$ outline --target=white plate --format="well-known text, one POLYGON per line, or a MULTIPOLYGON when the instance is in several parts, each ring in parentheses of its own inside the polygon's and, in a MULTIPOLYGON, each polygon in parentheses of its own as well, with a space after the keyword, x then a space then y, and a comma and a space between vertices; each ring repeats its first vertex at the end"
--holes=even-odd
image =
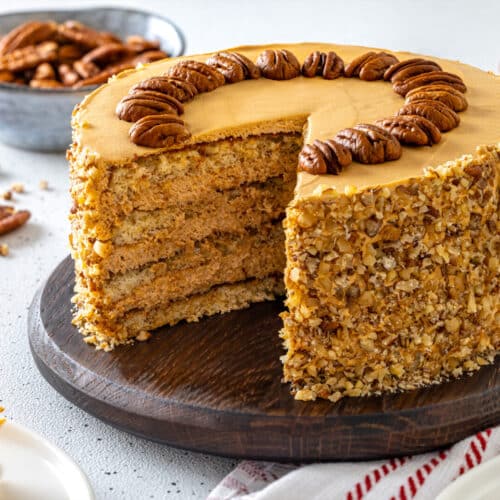
POLYGON ((0 425, 0 500, 93 500, 94 497, 88 480, 72 459, 61 450, 33 432, 18 424, 7 421, 4 425, 0 425))
POLYGON ((435 500, 498 500, 500 497, 500 456, 498 456, 474 468, 450 484, 435 500))

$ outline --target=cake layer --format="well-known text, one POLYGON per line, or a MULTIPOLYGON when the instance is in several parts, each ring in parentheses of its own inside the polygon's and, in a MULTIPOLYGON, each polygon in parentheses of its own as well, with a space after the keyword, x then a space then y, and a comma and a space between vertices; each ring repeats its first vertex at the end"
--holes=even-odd
POLYGON ((229 190, 221 191, 213 191, 210 195, 200 198, 196 202, 184 203, 151 211, 135 210, 123 219, 119 226, 115 228, 112 240, 114 247, 140 242, 167 240, 171 243, 179 242, 179 247, 188 240, 200 240, 210 232, 240 232, 249 227, 259 227, 262 223, 284 216, 286 206, 292 198, 295 180, 284 182, 282 176, 272 178, 260 183, 253 183, 229 190))
POLYGON ((98 349, 110 350, 117 345, 138 337, 139 339, 149 337, 143 334, 163 325, 173 325, 183 320, 190 322, 197 321, 202 317, 244 308, 252 303, 271 300, 284 294, 284 286, 282 276, 267 276, 261 279, 252 279, 237 283, 215 286, 203 294, 195 295, 171 302, 165 302, 151 308, 135 309, 129 312, 117 321, 105 319, 100 315, 93 318, 86 315, 76 315, 75 322, 79 325, 87 343, 95 344, 98 349))
POLYGON ((257 231, 242 235, 226 234, 212 237, 183 249, 171 257, 152 264, 148 264, 139 269, 116 275, 102 283, 102 302, 119 311, 127 305, 131 306, 146 301, 153 303, 158 296, 166 300, 196 293, 213 283, 231 282, 254 277, 261 277, 273 273, 282 273, 284 266, 284 234, 280 220, 274 224, 261 228, 257 231))
POLYGON ((424 177, 369 190, 340 195, 330 189, 308 199, 295 200, 287 212, 286 226, 287 244, 287 266, 285 274, 288 312, 284 313, 283 337, 288 351, 284 359, 285 379, 291 383, 297 398, 307 400, 324 397, 334 401, 344 395, 357 396, 380 392, 414 388, 474 370, 491 361, 500 348, 500 235, 499 230, 500 148, 492 146, 437 169, 429 169, 424 177))

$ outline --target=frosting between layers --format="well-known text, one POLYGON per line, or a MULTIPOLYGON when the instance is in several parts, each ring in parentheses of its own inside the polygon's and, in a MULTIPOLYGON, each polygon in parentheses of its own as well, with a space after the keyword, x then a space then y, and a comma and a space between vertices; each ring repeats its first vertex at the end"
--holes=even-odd
MULTIPOLYGON (((193 101, 186 103, 183 118, 192 134, 192 139, 174 148, 235 136, 242 137, 254 134, 304 130, 304 142, 333 137, 340 129, 393 115, 404 103, 404 99, 393 92, 391 83, 383 81, 368 82, 353 78, 340 78, 333 80, 299 77, 288 81, 275 81, 263 78, 225 85, 211 92, 198 95, 193 101)), ((469 108, 460 114, 461 122, 459 127, 443 135, 441 142, 431 147, 404 147, 401 159, 377 165, 364 165, 354 162, 338 176, 328 175, 316 176, 299 171, 296 195, 308 195, 320 184, 343 191, 346 186, 363 187, 386 184, 422 174, 425 167, 439 165, 474 151, 480 144, 494 144, 500 141, 500 77, 461 63, 424 56, 439 63, 443 70, 458 74, 466 82, 469 108)), ((94 153, 104 162, 115 164, 126 164, 137 158, 156 154, 167 149, 139 147, 130 141, 128 134, 131 124, 117 119, 114 108, 132 85, 146 78, 164 73, 168 68, 184 58, 205 61, 211 54, 205 54, 161 61, 136 70, 124 72, 89 95, 74 116, 74 139, 79 145, 94 153)), ((370 48, 365 47, 310 43, 297 44, 281 44, 227 49, 240 52, 253 60, 266 48, 286 48, 293 51, 301 63, 312 50, 334 51, 347 63, 370 48)), ((393 53, 401 60, 415 57, 412 53, 386 51, 393 53)))

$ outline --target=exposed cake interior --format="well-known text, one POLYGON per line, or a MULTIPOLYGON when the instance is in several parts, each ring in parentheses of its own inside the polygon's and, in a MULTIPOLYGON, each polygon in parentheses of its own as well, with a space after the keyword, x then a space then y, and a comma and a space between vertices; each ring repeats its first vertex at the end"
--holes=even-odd
MULTIPOLYGON (((89 340, 107 348, 164 324, 173 324, 181 319, 195 320, 206 314, 226 311, 283 294, 283 272, 285 265, 284 236, 282 222, 296 183, 296 163, 302 140, 301 134, 264 134, 246 139, 220 140, 210 144, 193 145, 186 151, 175 151, 106 170, 100 180, 99 203, 91 210, 76 214, 73 223, 73 234, 77 271, 77 321, 89 340)), ((79 170, 73 170, 73 185, 83 189, 85 200, 89 200, 89 186, 79 170)))

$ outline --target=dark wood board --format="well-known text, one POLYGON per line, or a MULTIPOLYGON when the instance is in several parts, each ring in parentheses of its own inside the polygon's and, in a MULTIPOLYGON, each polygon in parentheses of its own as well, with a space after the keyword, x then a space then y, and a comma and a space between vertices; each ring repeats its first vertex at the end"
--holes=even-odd
POLYGON ((290 461, 370 459, 418 453, 448 445, 500 421, 500 391, 499 360, 472 375, 437 386, 400 394, 366 398, 345 398, 335 404, 326 401, 296 402, 290 395, 288 386, 281 383, 281 364, 278 357, 283 353, 278 334, 281 324, 278 315, 283 306, 279 301, 257 304, 247 309, 205 319, 199 322, 159 329, 150 341, 118 348, 110 353, 95 350, 83 342, 79 333, 71 324, 71 298, 73 285, 73 264, 68 256, 55 270, 33 300, 29 316, 29 335, 32 354, 42 374, 63 396, 91 414, 116 427, 148 439, 187 449, 236 457, 290 461))

